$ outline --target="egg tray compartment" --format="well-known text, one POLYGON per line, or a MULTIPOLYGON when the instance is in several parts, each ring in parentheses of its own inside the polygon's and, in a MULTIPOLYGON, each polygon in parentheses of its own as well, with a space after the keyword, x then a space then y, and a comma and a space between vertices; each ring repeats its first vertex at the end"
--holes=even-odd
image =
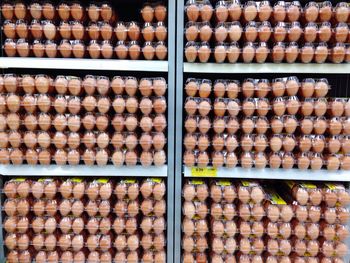
POLYGON ((304 78, 300 81, 298 77, 294 76, 290 76, 288 77, 283 77, 275 78, 270 80, 265 78, 260 79, 248 77, 242 81, 233 79, 216 79, 214 82, 209 79, 204 79, 189 77, 185 83, 185 90, 188 97, 213 98, 213 94, 215 98, 233 99, 254 98, 263 98, 267 97, 271 99, 275 97, 279 97, 298 96, 299 100, 303 97, 308 98, 320 99, 326 96, 331 89, 333 88, 326 78, 304 78))
POLYGON ((337 63, 349 62, 348 47, 341 43, 337 43, 335 46, 328 49, 322 43, 318 45, 316 49, 312 43, 307 43, 299 48, 295 43, 290 43, 288 47, 283 42, 279 42, 271 47, 271 51, 267 48, 265 41, 259 44, 251 42, 245 43, 242 49, 242 51, 236 43, 231 44, 226 50, 225 45, 219 44, 214 50, 210 46, 208 42, 187 42, 185 48, 185 56, 187 62, 196 62, 197 58, 202 63, 212 62, 223 63, 227 59, 229 63, 236 63, 237 61, 245 63, 266 63, 264 62, 280 63, 284 62, 289 63, 293 63, 297 62, 302 63, 310 63, 314 62, 319 63, 323 63, 327 60, 332 63, 337 63))
POLYGON ((255 203, 259 204, 265 199, 265 195, 264 191, 262 187, 258 182, 254 181, 240 181, 236 182, 227 180, 212 180, 209 184, 203 180, 199 179, 197 180, 186 180, 186 181, 183 187, 182 193, 184 200, 189 201, 194 201, 205 202, 210 200, 214 203, 218 203, 223 202, 228 204, 232 204, 237 200, 245 204, 251 203, 255 203))
POLYGON ((208 135, 188 134, 187 138, 185 137, 184 146, 185 144, 186 151, 194 151, 194 153, 212 150, 214 152, 219 152, 224 150, 229 153, 240 150, 247 152, 253 149, 258 153, 260 152, 264 152, 269 149, 272 152, 277 152, 282 151, 289 152, 293 152, 301 154, 315 153, 322 154, 320 153, 337 154, 341 148, 344 155, 349 154, 348 147, 348 136, 333 136, 330 140, 326 141, 324 135, 303 135, 300 137, 295 137, 294 135, 283 133, 285 134, 274 134, 269 137, 262 134, 242 134, 239 141, 235 135, 223 134, 217 134, 212 137, 212 143, 210 140, 208 135), (192 139, 191 136, 195 136, 192 139))
POLYGON ((19 39, 17 43, 7 39, 4 44, 3 48, 4 52, 7 57, 44 57, 45 55, 50 58, 54 58, 58 57, 65 58, 85 58, 98 59, 102 58, 107 59, 115 58, 119 59, 123 59, 140 60, 138 59, 152 60, 156 58, 159 60, 165 60, 167 56, 167 48, 163 42, 153 43, 154 42, 147 43, 141 48, 139 44, 133 41, 126 45, 123 42, 118 44, 114 47, 108 42, 100 44, 93 41, 90 44, 86 49, 82 43, 75 43, 71 40, 72 44, 67 41, 63 42, 58 46, 54 43, 45 44, 45 48, 41 43, 35 43, 38 45, 32 45, 19 39), (58 55, 57 49, 59 53, 58 55))
MULTIPOLYGON (((266 135, 268 138, 275 135, 284 135, 288 134, 298 136, 317 136, 319 137, 325 135, 328 139, 333 138, 337 138, 341 136, 347 137, 349 133, 349 117, 332 117, 329 119, 324 118, 326 117, 309 116, 298 118, 294 115, 287 115, 275 116, 269 119, 264 116, 246 116, 242 118, 240 122, 236 117, 225 116, 221 117, 215 117, 212 123, 210 123, 210 117, 196 116, 188 116, 185 121, 185 129, 188 136, 194 135, 196 139, 201 139, 204 144, 207 134, 213 134, 211 139, 219 141, 212 144, 216 146, 220 141, 222 134, 231 144, 234 135, 255 134, 262 136, 266 135)), ((201 150, 205 145, 199 145, 201 150)), ((193 138, 187 138, 188 140, 193 138)))
POLYGON ((60 20, 67 21, 71 19, 77 21, 85 21, 88 17, 90 21, 98 22, 96 21, 115 21, 115 15, 123 16, 124 12, 114 12, 126 9, 128 14, 126 17, 137 17, 141 14, 142 18, 145 22, 160 21, 164 21, 167 14, 166 2, 154 3, 150 3, 142 5, 136 1, 124 1, 124 0, 118 3, 118 8, 112 3, 101 3, 91 2, 87 3, 77 2, 72 4, 55 2, 43 4, 24 1, 14 4, 9 1, 6 1, 1 8, 4 19, 22 19, 26 18, 26 14, 37 21, 42 18, 50 20, 57 15, 59 16, 60 20), (130 4, 136 4, 136 7, 130 8, 130 4))
POLYGON ((54 199, 59 192, 63 198, 68 199, 72 198, 78 200, 82 198, 86 195, 88 199, 95 200, 99 198, 103 200, 108 200, 113 193, 118 200, 136 200, 139 196, 146 199, 149 198, 157 200, 161 200, 165 195, 166 190, 165 185, 165 181, 159 178, 135 179, 135 178, 115 180, 104 178, 99 178, 95 180, 90 180, 75 177, 62 179, 46 178, 42 178, 30 180, 19 177, 21 178, 14 178, 6 182, 2 191, 7 198, 17 198, 15 197, 27 198, 31 192, 35 199, 54 199))
MULTIPOLYGON (((141 16, 145 17, 145 22, 149 23, 158 20, 164 22, 167 16, 166 3, 148 4, 144 6, 140 16, 141 3, 132 2, 133 6, 130 6, 130 1, 128 2, 123 1, 122 3, 118 3, 117 9, 126 11, 124 16, 124 12, 119 12, 119 18, 122 20, 130 20, 131 17, 134 21, 136 19, 141 21, 141 16), (134 3, 138 8, 140 5, 140 9, 136 8, 136 10, 134 3), (155 15, 156 19, 153 19, 155 15)), ((93 3, 91 6, 91 12, 87 12, 90 16, 91 21, 100 23, 104 20, 106 22, 111 22, 113 25, 115 22, 115 17, 113 17, 113 9, 117 6, 103 6, 103 9, 93 3), (110 20, 111 16, 113 19, 110 20)), ((61 9, 59 9, 62 21, 67 21, 75 19, 75 23, 79 23, 79 20, 84 21, 84 15, 85 9, 78 2, 78 5, 72 6, 72 10, 70 10, 71 6, 64 4, 61 9), (76 11, 74 15, 72 11, 76 11), (70 12, 72 12, 72 16, 71 16, 70 12)), ((42 6, 34 6, 35 9, 33 14, 36 20, 43 18, 44 19, 52 19, 55 15, 55 6, 51 6, 47 7, 46 12, 47 10, 46 16, 42 17, 41 10, 42 6), (50 9, 48 8, 52 8, 53 13, 49 14, 50 9)), ((13 13, 9 12, 4 16, 4 20, 13 18, 13 13)), ((22 13, 19 18, 24 18, 22 13)), ((18 8, 27 8, 22 6, 18 8)), ((139 22, 133 22, 134 24, 139 22)), ((18 16, 18 13, 15 14, 18 16)))
POLYGON ((141 29, 141 25, 135 21, 127 22, 118 21, 115 27, 108 22, 105 21, 89 22, 89 24, 79 21, 58 21, 58 22, 50 20, 32 20, 31 23, 24 20, 18 20, 14 21, 10 20, 5 20, 2 27, 2 31, 7 39, 33 39, 35 43, 44 43, 48 41, 67 40, 76 40, 76 43, 83 43, 101 40, 105 43, 109 43, 119 41, 138 41, 143 39, 146 42, 166 41, 167 37, 167 29, 164 22, 159 22, 155 23, 149 22, 144 23, 141 29))
POLYGON ((97 149, 96 156, 93 150, 85 150, 84 154, 81 157, 79 151, 75 150, 70 150, 67 154, 66 150, 58 149, 52 157, 49 151, 43 150, 36 160, 36 154, 31 150, 29 150, 31 156, 23 156, 21 150, 12 150, 10 154, 7 149, 1 149, 0 156, 4 154, 4 157, 0 157, 1 164, 6 165, 12 164, 13 165, 20 165, 24 163, 24 161, 31 165, 38 165, 38 158, 40 165, 48 165, 52 164, 61 165, 79 165, 81 161, 84 161, 85 165, 94 165, 103 166, 111 164, 118 166, 126 165, 129 166, 134 166, 139 163, 143 166, 149 166, 153 164, 157 166, 165 165, 166 159, 164 151, 155 152, 152 156, 152 152, 145 152, 138 157, 134 151, 116 151, 113 155, 109 155, 105 149, 97 149), (154 158, 157 159, 154 163, 154 158))
POLYGON ((162 234, 166 229, 165 217, 147 216, 140 216, 139 214, 135 217, 130 217, 128 214, 123 217, 113 217, 113 215, 103 217, 97 216, 88 217, 85 214, 81 216, 72 214, 67 216, 61 217, 55 215, 51 216, 46 215, 42 216, 30 216, 26 217, 20 216, 7 216, 4 221, 3 229, 8 233, 12 234, 13 233, 22 234, 31 229, 35 234, 51 234, 58 231, 63 234, 79 234, 85 230, 85 232, 93 235, 96 234, 107 234, 113 229, 112 233, 119 235, 131 235, 138 231, 138 226, 144 235, 149 235, 147 234, 156 235, 162 234))
POLYGON ((251 21, 243 25, 244 27, 238 22, 220 22, 213 27, 209 22, 187 22, 185 26, 185 37, 188 42, 193 41, 210 42, 215 41, 217 46, 224 42, 228 43, 237 42, 263 42, 276 43, 281 42, 297 44, 296 42, 301 43, 324 43, 326 47, 327 43, 332 41, 338 43, 346 43, 349 35, 349 29, 347 23, 340 23, 332 27, 329 22, 319 23, 308 23, 303 27, 297 22, 288 23, 282 22, 278 22, 272 25, 268 22, 255 22, 251 21))
POLYGON ((262 169, 268 167, 272 169, 295 169, 297 168, 303 170, 311 168, 313 170, 327 169, 332 171, 340 169, 345 170, 349 169, 349 155, 331 155, 326 159, 322 159, 322 155, 313 153, 311 159, 305 160, 304 155, 296 159, 292 153, 279 152, 273 153, 268 157, 263 153, 252 154, 248 152, 243 152, 239 158, 233 153, 228 153, 225 160, 226 151, 222 153, 218 152, 213 153, 214 157, 210 159, 206 152, 200 152, 197 158, 190 152, 185 152, 184 157, 184 165, 188 167, 200 167, 198 168, 206 167, 210 164, 217 168, 225 167, 230 168, 241 167, 245 169, 249 169, 253 168, 262 169))
POLYGON ((35 254, 37 255, 32 255, 31 251, 26 250, 24 251, 18 251, 14 250, 9 252, 7 260, 10 262, 16 262, 20 259, 20 262, 30 262, 34 260, 39 263, 40 262, 54 261, 65 262, 70 262, 74 259, 75 263, 76 262, 82 263, 88 261, 95 262, 108 263, 112 262, 117 263, 126 263, 130 262, 135 263, 139 262, 139 260, 147 261, 152 260, 159 262, 165 262, 166 255, 164 251, 158 252, 146 251, 142 253, 137 251, 126 251, 116 252, 114 259, 110 252, 99 252, 95 251, 91 252, 83 252, 81 251, 73 253, 70 251, 64 251, 61 255, 56 251, 52 251, 48 253, 41 251, 35 254))
MULTIPOLYGON (((238 237, 237 239, 233 238, 221 238, 215 237, 210 240, 208 240, 203 237, 191 237, 185 236, 182 240, 182 246, 185 253, 196 252, 202 253, 206 251, 209 247, 212 252, 219 254, 234 254, 237 250, 246 255, 252 254, 255 255, 261 255, 265 249, 272 255, 283 255, 288 256, 292 251, 292 245, 290 240, 273 240, 271 239, 264 242, 264 240, 260 238, 248 238, 238 237)), ((316 252, 315 256, 318 254, 316 252)))
POLYGON ((100 149, 108 148, 109 145, 113 145, 116 150, 124 149, 133 150, 140 144, 143 151, 149 151, 153 149, 158 151, 163 150, 166 143, 164 134, 156 132, 148 133, 144 133, 140 136, 132 132, 116 132, 112 134, 104 132, 98 132, 88 131, 83 134, 81 139, 78 134, 73 132, 58 132, 54 133, 43 131, 28 132, 24 134, 16 131, 10 131, 8 132, 0 132, 1 136, 4 141, 1 145, 1 148, 7 148, 10 146, 14 148, 21 148, 23 143, 30 148, 38 143, 41 149, 46 149, 53 145, 58 149, 65 149, 67 144, 73 150, 79 148, 80 142, 88 149, 94 149, 96 145, 100 149), (25 134, 29 135, 27 138, 25 134))
POLYGON ((26 247, 13 247, 9 240, 16 238, 20 239, 21 237, 28 236, 27 234, 10 234, 5 236, 5 241, 7 249, 12 250, 17 249, 22 250, 26 250, 29 246, 34 248, 37 251, 45 250, 50 251, 55 250, 56 247, 64 251, 68 250, 71 251, 78 251, 86 248, 90 251, 107 251, 114 246, 119 251, 129 250, 134 251, 140 248, 147 251, 148 250, 158 252, 163 251, 166 245, 166 242, 164 234, 156 235, 147 235, 139 236, 137 233, 132 235, 120 235, 116 236, 109 234, 103 235, 99 234, 95 235, 89 235, 85 233, 77 235, 73 234, 60 234, 62 235, 57 234, 36 234, 33 239, 28 242, 26 247), (76 239, 80 240, 78 248, 71 245, 70 243, 76 239), (51 244, 45 245, 47 238, 51 239, 51 244), (128 249, 127 246, 131 246, 128 249), (42 248, 46 247, 46 249, 42 248))
POLYGON ((307 22, 314 22, 318 20, 323 21, 321 22, 331 21, 332 16, 336 17, 334 22, 347 22, 350 11, 345 2, 341 2, 336 5, 332 5, 330 2, 310 3, 305 3, 305 1, 254 1, 242 3, 242 4, 238 1, 229 2, 231 1, 187 1, 185 5, 185 11, 187 19, 191 21, 195 21, 199 20, 206 21, 214 20, 219 22, 232 21, 264 21, 273 20, 277 22, 289 21, 292 22, 297 21, 302 18, 307 22))
POLYGON ((132 76, 103 76, 85 75, 84 77, 67 75, 58 75, 56 70, 55 72, 56 78, 54 79, 48 75, 44 74, 28 74, 28 70, 27 72, 22 74, 10 73, 6 73, 0 76, 0 87, 2 92, 22 94, 22 89, 24 94, 32 95, 36 93, 42 94, 53 93, 54 89, 57 92, 52 95, 61 95, 82 96, 84 94, 98 97, 97 95, 107 96, 110 92, 115 95, 127 95, 132 97, 139 96, 138 89, 143 97, 158 96, 164 96, 167 89, 167 84, 165 78, 161 77, 143 77, 139 78, 132 76))
POLYGON ((125 96, 117 95, 113 100, 107 96, 94 96, 90 95, 85 97, 57 95, 55 96, 49 96, 45 94, 25 94, 23 97, 12 93, 2 93, 0 96, 0 113, 12 112, 13 113, 21 111, 24 109, 26 113, 35 113, 37 108, 46 112, 50 111, 50 108, 59 114, 63 114, 67 113, 74 114, 78 114, 82 111, 82 107, 86 112, 96 112, 103 114, 110 112, 112 108, 117 114, 128 113, 133 114, 138 113, 139 109, 143 115, 155 114, 163 114, 166 112, 167 104, 165 96, 147 97, 138 98, 134 96, 125 96), (45 105, 40 103, 40 99, 46 101, 45 105))

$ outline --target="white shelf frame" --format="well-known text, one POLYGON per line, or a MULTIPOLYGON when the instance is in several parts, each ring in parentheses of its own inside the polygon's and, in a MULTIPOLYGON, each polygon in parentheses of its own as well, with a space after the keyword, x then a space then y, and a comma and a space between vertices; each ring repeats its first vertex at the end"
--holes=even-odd
POLYGON ((103 59, 90 59, 60 58, 34 58, 30 57, 26 58, 18 57, 0 57, 0 69, 18 68, 45 69, 55 69, 88 70, 100 70, 123 71, 164 72, 168 72, 168 61, 163 61, 131 60, 103 59))
POLYGON ((184 73, 234 73, 238 74, 243 73, 252 73, 256 74, 263 73, 281 73, 296 74, 300 73, 311 74, 350 74, 350 63, 334 64, 329 63, 321 64, 307 64, 297 63, 291 64, 283 63, 279 64, 273 63, 265 63, 261 64, 255 63, 239 63, 233 64, 225 63, 221 64, 217 63, 194 63, 184 62, 184 73))
POLYGON ((121 176, 126 177, 167 177, 168 169, 167 165, 159 166, 154 166, 144 167, 140 165, 134 166, 125 166, 117 167, 113 165, 99 166, 91 166, 83 165, 71 166, 67 165, 65 166, 51 165, 45 166, 37 165, 33 166, 29 165, 0 165, 0 174, 5 177, 8 176, 75 176, 82 176, 86 177, 93 176, 104 176, 117 177, 121 176))
MULTIPOLYGON (((311 170, 289 169, 290 170, 278 169, 272 169, 268 168, 264 169, 245 169, 240 167, 232 168, 227 168, 224 167, 217 169, 217 174, 215 177, 205 176, 199 176, 205 178, 221 178, 244 179, 261 179, 284 180, 291 180, 314 181, 331 181, 346 182, 350 182, 350 172, 343 170, 332 171, 326 170, 316 170, 318 171, 311 170)), ((183 166, 184 173, 184 177, 194 177, 191 172, 191 168, 183 166)))

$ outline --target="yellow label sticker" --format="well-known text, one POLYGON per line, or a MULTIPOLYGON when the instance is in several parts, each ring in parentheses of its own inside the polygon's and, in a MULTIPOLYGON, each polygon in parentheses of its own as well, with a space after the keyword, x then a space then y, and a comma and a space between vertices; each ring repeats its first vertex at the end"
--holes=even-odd
POLYGON ((217 184, 221 186, 230 186, 231 184, 231 182, 227 180, 219 180, 217 184))
POLYGON ((289 188, 292 189, 294 185, 294 183, 290 181, 287 181, 286 183, 289 188))
POLYGON ((337 188, 338 187, 334 184, 328 183, 324 184, 331 190, 336 190, 337 188))
POLYGON ((126 183, 132 184, 137 182, 136 181, 135 179, 134 179, 128 179, 123 181, 126 183))
POLYGON ((23 178, 15 178, 14 181, 19 182, 23 182, 27 179, 23 178))
POLYGON ((304 188, 311 189, 316 189, 317 187, 317 186, 311 183, 303 183, 301 184, 304 188))
POLYGON ((288 204, 283 199, 278 193, 271 193, 271 199, 273 203, 274 201, 274 204, 280 205, 284 205, 288 204))
POLYGON ((99 183, 100 183, 104 184, 108 182, 108 179, 104 178, 101 178, 96 181, 99 183))
POLYGON ((75 183, 81 183, 82 182, 82 178, 72 178, 71 181, 75 183))
POLYGON ((204 181, 202 180, 192 180, 189 182, 193 185, 200 185, 204 184, 204 181))
POLYGON ((155 183, 161 183, 162 181, 162 179, 158 178, 152 178, 151 181, 155 183))
POLYGON ((40 182, 51 182, 54 180, 51 178, 41 178, 37 181, 40 182))
POLYGON ((193 167, 191 170, 191 176, 194 177, 216 177, 217 175, 217 169, 215 168, 201 168, 193 167))
POLYGON ((248 187, 252 184, 248 181, 241 181, 241 182, 244 187, 248 187))

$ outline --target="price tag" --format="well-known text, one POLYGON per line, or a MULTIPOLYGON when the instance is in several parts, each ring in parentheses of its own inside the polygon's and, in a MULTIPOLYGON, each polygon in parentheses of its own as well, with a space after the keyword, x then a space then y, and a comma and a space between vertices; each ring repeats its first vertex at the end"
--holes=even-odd
POLYGON ((191 176, 194 177, 216 177, 217 175, 217 170, 218 169, 210 167, 212 168, 192 168, 191 171, 191 176))

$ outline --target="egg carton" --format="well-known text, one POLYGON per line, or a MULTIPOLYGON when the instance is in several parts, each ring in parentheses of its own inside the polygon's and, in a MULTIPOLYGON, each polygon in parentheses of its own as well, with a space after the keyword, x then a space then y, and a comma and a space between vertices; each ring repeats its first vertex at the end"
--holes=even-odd
POLYGON ((123 95, 125 91, 128 96, 135 96, 139 89, 142 96, 151 96, 153 91, 156 96, 162 96, 165 94, 167 87, 165 79, 161 77, 151 78, 142 78, 139 80, 134 77, 128 76, 114 76, 111 80, 105 76, 100 76, 86 75, 83 79, 75 76, 66 76, 58 75, 54 81, 51 77, 42 74, 38 75, 27 75, 5 74, 0 76, 1 90, 4 90, 10 93, 16 92, 18 88, 24 89, 25 93, 32 94, 37 92, 45 94, 54 87, 58 94, 66 95, 68 90, 70 95, 77 96, 84 90, 87 95, 94 95, 96 91, 101 95, 106 95, 111 90, 117 95, 123 95))
POLYGON ((63 198, 73 200, 82 199, 85 193, 89 199, 94 200, 98 199, 105 200, 110 198, 111 194, 115 194, 118 200, 136 200, 140 196, 161 201, 164 196, 166 190, 164 181, 159 178, 151 178, 141 181, 134 179, 123 179, 115 183, 109 179, 101 178, 92 181, 79 178, 70 178, 62 180, 63 181, 50 178, 42 178, 35 180, 30 180, 23 178, 15 178, 6 182, 3 190, 2 191, 7 197, 12 199, 17 197, 22 198, 27 198, 31 192, 35 199, 34 202, 56 202, 56 200, 52 201, 51 199, 55 198, 57 193, 61 194, 63 198))
POLYGON ((205 237, 209 232, 209 226, 207 220, 203 219, 191 219, 184 217, 182 221, 182 232, 187 236, 193 236, 197 235, 203 237, 205 237))
POLYGON ((182 195, 186 201, 192 201, 197 200, 201 202, 205 202, 209 197, 209 190, 208 186, 204 180, 186 180, 182 190, 182 195))
POLYGON ((123 217, 116 217, 113 222, 110 218, 92 217, 84 221, 82 217, 75 217, 73 214, 67 217, 63 217, 59 220, 56 221, 56 218, 47 216, 36 217, 31 220, 27 217, 7 217, 4 221, 4 230, 8 233, 25 233, 32 228, 33 233, 47 235, 55 232, 59 229, 62 234, 79 234, 83 233, 96 234, 108 234, 111 229, 117 234, 131 235, 136 233, 139 226, 141 228, 144 234, 150 234, 155 235, 162 234, 166 229, 164 217, 143 217, 139 225, 136 218, 126 215, 123 217))
POLYGON ((271 26, 271 23, 267 21, 260 22, 250 21, 242 26, 240 22, 220 22, 213 26, 208 22, 193 22, 191 21, 186 23, 185 28, 186 41, 209 41, 214 38, 217 43, 226 42, 237 42, 243 39, 247 42, 254 42, 258 41, 263 42, 269 42, 269 40, 276 42, 298 42, 301 38, 306 42, 314 43, 318 40, 326 43, 330 41, 332 36, 332 30, 335 30, 334 40, 339 43, 345 43, 348 37, 349 30, 346 23, 340 23, 333 27, 329 22, 318 23, 310 22, 303 26, 297 21, 289 23, 283 22, 278 22, 271 26))
POLYGON ((211 220, 210 223, 210 234, 214 236, 215 237, 234 237, 235 235, 240 233, 240 230, 236 227, 238 227, 236 221, 232 220, 227 220, 223 219, 225 220, 211 220))
POLYGON ((231 43, 227 49, 224 44, 220 43, 219 42, 213 51, 208 42, 203 42, 202 43, 191 41, 186 43, 185 48, 185 55, 187 62, 195 62, 198 56, 199 62, 204 63, 208 62, 211 56, 216 63, 221 63, 225 62, 226 58, 229 63, 235 63, 239 60, 240 62, 249 63, 255 62, 260 63, 265 63, 266 61, 270 61, 274 63, 280 63, 284 62, 291 63, 299 62, 304 63, 309 63, 313 62, 320 63, 325 63, 327 59, 333 63, 338 63, 349 62, 348 51, 349 47, 343 43, 337 43, 333 46, 328 48, 327 44, 323 43, 306 43, 302 46, 299 47, 296 42, 285 43, 283 42, 278 42, 269 47, 265 42, 256 43, 250 42, 246 42, 242 48, 239 47, 237 43, 231 43))
POLYGON ((215 81, 213 86, 211 80, 202 79, 204 80, 189 78, 186 82, 185 86, 186 94, 189 96, 195 97, 198 91, 199 97, 206 97, 210 96, 213 91, 216 97, 223 97, 227 96, 230 99, 236 99, 238 95, 241 90, 240 84, 238 80, 226 80, 220 79, 215 81))
POLYGON ((44 106, 45 113, 49 107, 60 114, 68 113, 75 114, 81 113, 80 112, 83 107, 88 112, 92 112, 96 111, 102 114, 106 113, 113 108, 116 113, 120 114, 126 112, 131 113, 135 113, 140 109, 141 113, 148 115, 153 112, 160 114, 165 113, 167 106, 166 98, 162 96, 156 97, 144 97, 139 99, 135 97, 117 96, 112 100, 108 97, 104 96, 99 96, 95 97, 90 95, 86 97, 68 96, 60 95, 53 97, 41 94, 27 94, 21 98, 22 97, 11 93, 0 96, 1 113, 5 113, 6 111, 17 112, 23 107, 27 113, 34 113, 38 106, 41 110, 44 106), (43 104, 46 98, 47 103, 43 104))
POLYGON ((85 132, 81 137, 79 133, 73 132, 61 132, 51 133, 44 131, 29 131, 22 133, 9 131, 1 133, 4 137, 5 141, 2 143, 1 148, 7 148, 11 146, 14 148, 19 148, 24 145, 30 148, 34 148, 37 144, 41 149, 46 149, 53 145, 58 149, 63 149, 67 147, 73 149, 77 149, 80 145, 84 145, 87 149, 93 149, 96 147, 103 149, 108 148, 111 144, 117 149, 123 149, 134 150, 139 144, 143 150, 148 151, 153 149, 158 150, 163 150, 166 143, 166 138, 164 133, 158 132, 144 133, 140 136, 133 132, 116 132, 113 134, 109 134, 105 132, 97 132, 91 131, 85 132))
POLYGON ((268 164, 271 169, 281 168, 286 169, 291 169, 296 165, 303 170, 310 168, 313 170, 319 170, 323 168, 330 170, 336 170, 340 169, 344 170, 348 170, 349 155, 331 154, 323 157, 321 153, 312 152, 308 153, 301 153, 296 156, 290 152, 284 152, 282 151, 269 153, 269 155, 263 152, 258 152, 254 153, 248 152, 242 152, 239 156, 234 152, 219 151, 213 152, 209 155, 207 151, 185 151, 184 156, 184 164, 188 167, 193 167, 197 166, 200 168, 204 168, 211 164, 216 168, 220 168, 225 165, 228 168, 233 168, 240 164, 242 168, 249 169, 254 167, 260 169, 266 168, 268 164))
POLYGON ((152 22, 153 20, 160 21, 164 21, 166 17, 167 13, 167 7, 162 3, 145 3, 143 7, 140 12, 142 16, 142 19, 146 22, 152 22))
POLYGON ((253 79, 249 78, 244 80, 242 84, 237 80, 231 80, 219 79, 215 80, 214 85, 210 79, 199 79, 189 78, 186 80, 185 89, 188 96, 192 97, 196 97, 198 91, 199 97, 206 98, 214 91, 214 95, 217 97, 224 97, 226 92, 228 98, 235 99, 244 87, 244 95, 246 97, 264 97, 272 91, 273 95, 276 97, 293 96, 297 95, 299 90, 304 93, 302 95, 308 98, 314 96, 318 98, 322 98, 326 96, 331 87, 327 79, 318 79, 308 78, 304 79, 300 82, 297 77, 292 76, 290 77, 273 79, 271 82, 267 79, 253 79))
POLYGON ((241 19, 247 22, 256 20, 259 21, 266 21, 271 20, 279 22, 288 21, 292 22, 297 21, 302 17, 305 18, 306 22, 316 22, 318 19, 323 22, 331 20, 333 13, 337 22, 346 22, 349 15, 349 7, 343 2, 339 3, 332 8, 332 3, 326 2, 315 3, 315 2, 308 3, 303 7, 299 1, 279 1, 273 5, 268 1, 249 1, 244 4, 239 1, 218 1, 214 9, 210 2, 196 1, 187 1, 185 9, 188 21, 196 21, 200 19, 203 21, 210 21, 214 14, 217 22, 234 21, 238 21, 241 19))
POLYGON ((116 131, 121 132, 125 129, 131 132, 136 130, 139 125, 144 132, 152 132, 153 130, 160 132, 164 131, 167 125, 167 120, 164 114, 152 114, 148 116, 138 116, 135 114, 115 114, 112 120, 109 115, 96 113, 97 114, 88 113, 81 117, 76 115, 66 114, 58 114, 52 117, 48 114, 44 113, 39 115, 37 119, 31 114, 22 117, 19 113, 10 113, 6 114, 0 114, 0 118, 3 120, 3 124, 0 128, 1 131, 10 130, 18 130, 22 125, 29 130, 35 130, 37 125, 43 130, 46 131, 53 125, 56 131, 65 131, 68 125, 75 133, 81 125, 87 130, 93 130, 96 128, 100 131, 105 131, 110 124, 116 131))
POLYGON ((38 160, 40 165, 55 163, 58 165, 79 165, 80 161, 82 161, 87 165, 97 165, 102 166, 112 164, 116 166, 120 166, 124 165, 133 166, 140 163, 144 166, 148 166, 152 165, 161 166, 165 164, 166 160, 166 155, 163 150, 154 152, 148 151, 143 152, 139 155, 135 151, 119 150, 114 151, 112 155, 106 149, 86 149, 82 155, 78 150, 72 149, 67 150, 62 149, 58 149, 52 154, 49 150, 43 149, 35 149, 27 150, 24 156, 21 149, 0 149, 0 164, 10 164, 19 165, 26 161, 32 165, 38 165, 38 160))

